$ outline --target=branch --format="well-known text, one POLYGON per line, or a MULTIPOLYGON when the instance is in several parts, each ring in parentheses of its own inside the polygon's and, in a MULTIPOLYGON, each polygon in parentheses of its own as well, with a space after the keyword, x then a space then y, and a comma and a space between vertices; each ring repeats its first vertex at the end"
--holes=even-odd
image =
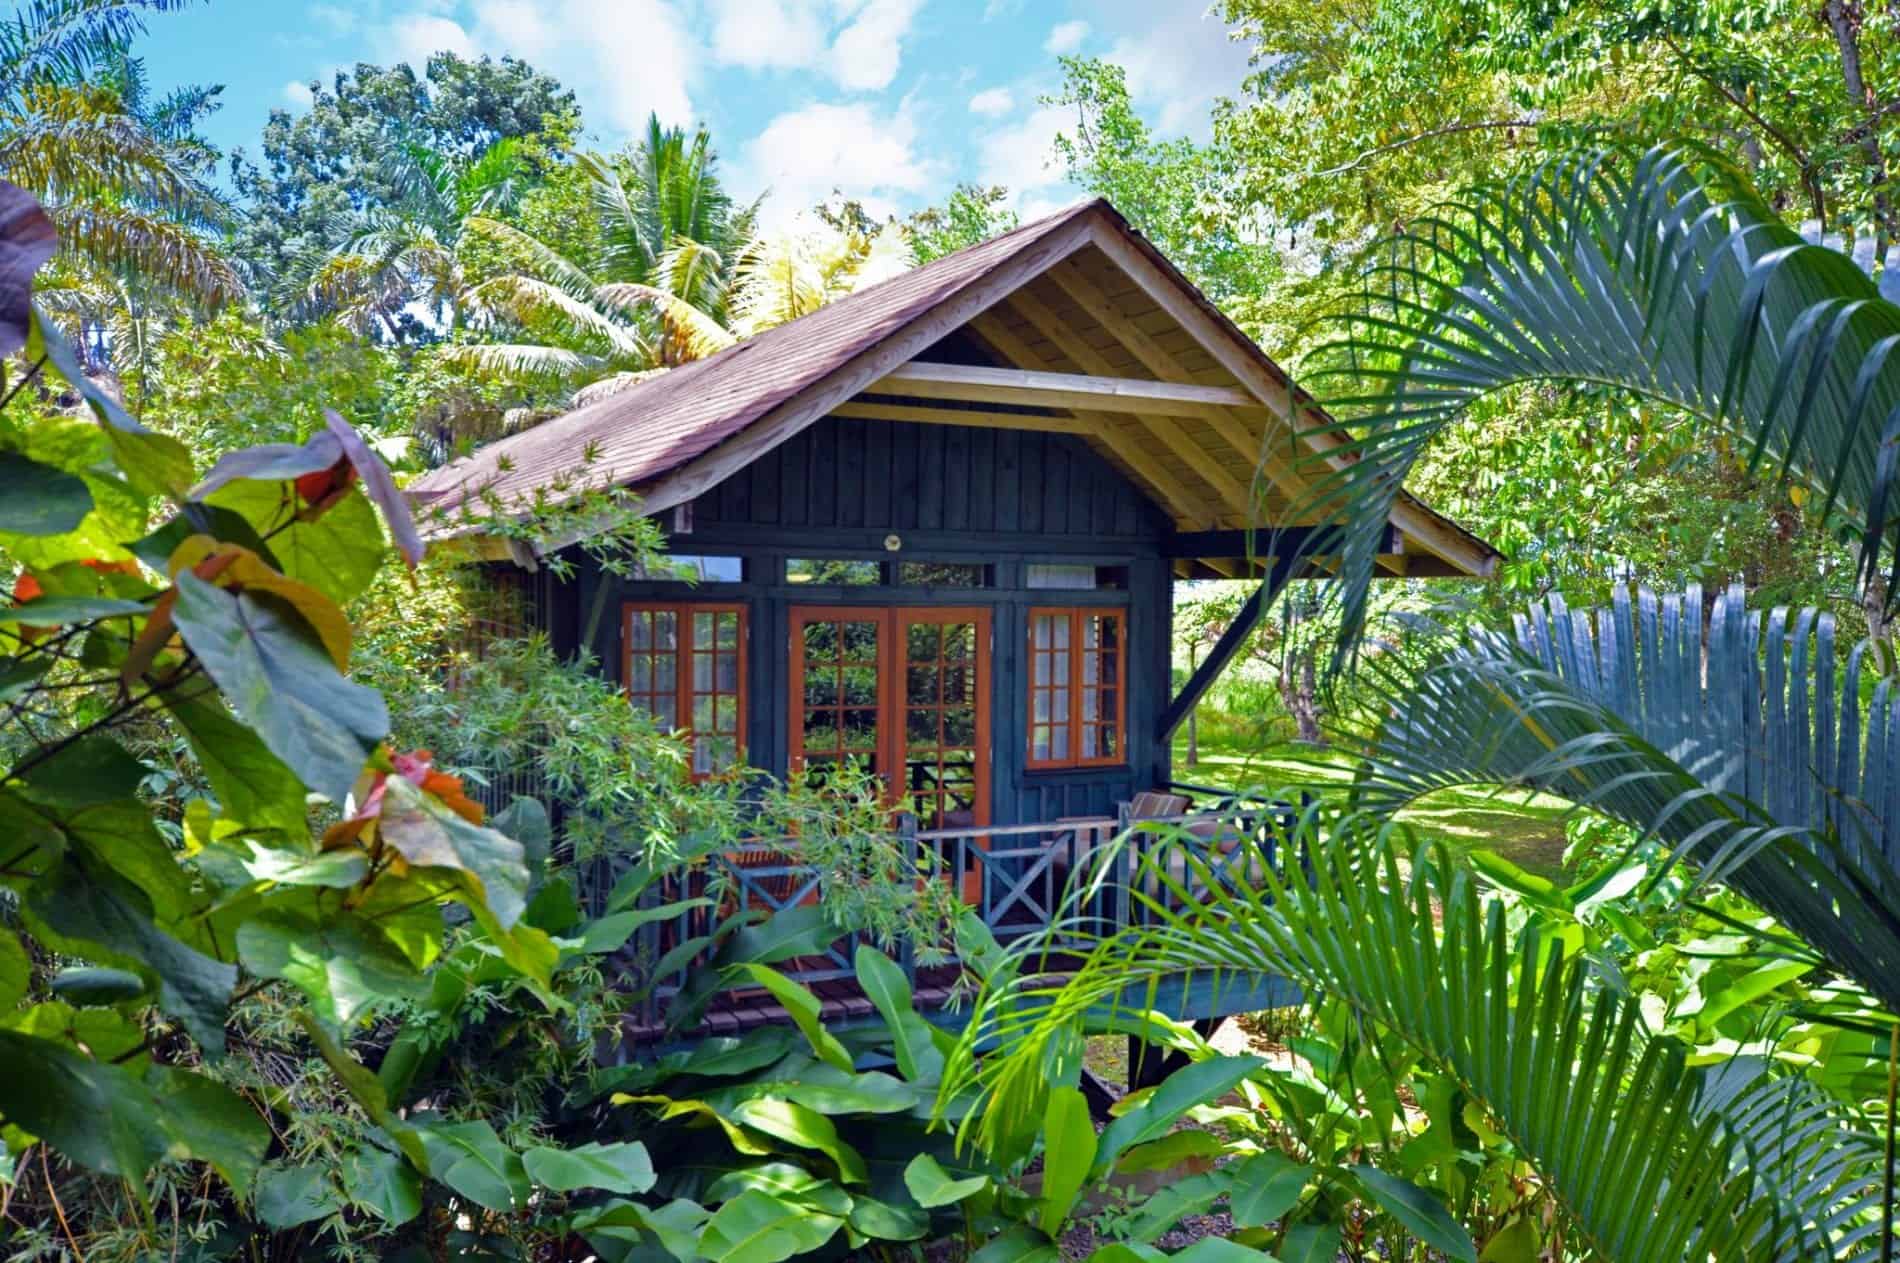
POLYGON ((1726 85, 1692 59, 1666 34, 1660 40, 1688 72, 1710 86, 1759 127, 1794 160, 1800 172, 1803 184, 1807 187, 1813 212, 1822 229, 1826 228, 1826 210, 1824 196, 1815 172, 1814 164, 1791 136, 1771 123, 1726 85))
POLYGON ((1326 178, 1344 174, 1359 168, 1377 157, 1445 136, 1484 130, 1493 130, 1535 126, 1538 120, 1530 118, 1479 121, 1451 124, 1421 132, 1366 151, 1346 163, 1315 173, 1313 178, 1326 178))

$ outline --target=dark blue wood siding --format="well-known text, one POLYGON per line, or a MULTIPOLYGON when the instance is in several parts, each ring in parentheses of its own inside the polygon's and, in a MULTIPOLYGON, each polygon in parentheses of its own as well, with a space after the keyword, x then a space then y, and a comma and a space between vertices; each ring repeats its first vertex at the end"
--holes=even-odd
POLYGON ((610 678, 620 676, 620 604, 626 600, 697 599, 746 604, 750 628, 748 758, 756 766, 783 773, 787 760, 789 616, 794 604, 981 605, 991 610, 991 822, 998 825, 1113 813, 1116 805, 1168 777, 1168 753, 1152 735, 1169 698, 1171 572, 1160 552, 1168 521, 1141 492, 1073 435, 828 417, 699 497, 685 512, 668 516, 674 553, 741 555, 747 569, 744 583, 698 585, 622 580, 602 575, 582 558, 557 607, 573 641, 589 643, 610 678), (1128 610, 1127 764, 1056 772, 1026 770, 1026 647, 1030 607, 1099 604, 1128 610), (985 588, 817 587, 785 582, 785 561, 794 557, 969 562, 987 565, 991 582, 985 588), (1028 589, 1024 569, 1034 561, 1127 567, 1125 589, 1076 592, 1028 589), (901 546, 894 554, 884 544, 895 533, 901 546))

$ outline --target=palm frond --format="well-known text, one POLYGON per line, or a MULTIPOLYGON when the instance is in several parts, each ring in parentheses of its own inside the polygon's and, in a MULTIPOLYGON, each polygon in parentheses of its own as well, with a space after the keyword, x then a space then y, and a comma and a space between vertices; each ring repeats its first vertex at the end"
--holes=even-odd
POLYGON ((207 307, 218 307, 243 298, 246 289, 235 268, 212 241, 192 229, 164 217, 125 206, 85 202, 81 205, 49 204, 47 210, 60 229, 63 248, 74 251, 98 266, 134 272, 186 299, 207 307))
POLYGON ((469 216, 463 225, 464 233, 486 239, 500 246, 537 278, 557 286, 575 300, 588 300, 595 288, 595 280, 586 270, 531 234, 504 222, 484 215, 469 216))
POLYGON ((619 283, 601 286, 597 295, 603 304, 628 313, 651 311, 661 322, 668 348, 664 357, 670 364, 706 358, 737 343, 735 335, 689 301, 658 287, 632 283, 619 283))
POLYGON ((1360 674, 1385 716, 1354 785, 1358 802, 1384 814, 1436 788, 1471 783, 1534 786, 1653 833, 1703 872, 1751 898, 1887 1005, 1900 1012, 1900 700, 1883 680, 1863 711, 1865 645, 1855 648, 1840 673, 1832 617, 1812 611, 1749 614, 1739 588, 1705 606, 1698 588, 1675 597, 1619 591, 1611 609, 1572 613, 1558 597, 1518 619, 1514 638, 1479 628, 1453 631, 1416 626, 1424 668, 1369 662, 1360 674))
POLYGON ((604 365, 601 359, 559 347, 533 344, 473 343, 441 346, 437 352, 441 360, 464 371, 523 381, 567 382, 600 370, 604 365))
POLYGON ((589 383, 574 391, 569 402, 575 407, 582 407, 612 396, 666 372, 664 368, 618 372, 589 383))
POLYGON ((1363 269, 1363 290, 1343 336, 1322 351, 1309 378, 1329 394, 1340 421, 1322 432, 1322 454, 1306 458, 1315 486, 1298 519, 1348 523, 1341 566, 1345 645, 1363 625, 1368 581, 1398 489, 1423 450, 1474 400, 1526 382, 1591 383, 1621 388, 1671 405, 1738 439, 1753 459, 1811 487, 1822 512, 1840 511, 1863 536, 1862 564, 1871 576, 1900 534, 1895 492, 1896 462, 1881 457, 1900 433, 1900 308, 1880 298, 1873 282, 1842 254, 1801 240, 1723 159, 1700 150, 1596 151, 1556 159, 1520 180, 1475 193, 1381 244, 1363 269))
POLYGON ((591 342, 611 356, 632 359, 650 359, 650 350, 636 330, 612 318, 591 302, 579 300, 558 286, 529 276, 503 275, 483 282, 467 292, 469 304, 492 319, 499 317, 525 328, 550 327, 564 338, 579 342, 591 342))
POLYGON ((14 15, 0 21, 0 97, 17 93, 27 83, 42 79, 78 80, 144 32, 143 12, 184 9, 191 0, 30 0, 17 6, 14 15))
POLYGON ((1788 1116, 1760 1108, 1775 1090, 1715 1092, 1672 1040, 1650 1038, 1637 1005, 1534 932, 1513 932, 1501 900, 1482 898, 1469 872, 1441 849, 1402 854, 1399 832, 1352 816, 1322 832, 1310 815, 1279 850, 1305 856, 1298 881, 1281 879, 1269 854, 1247 839, 1220 876, 1190 851, 1185 866, 1151 850, 1124 880, 1142 925, 1101 943, 1060 986, 1024 968, 1015 982, 980 1001, 960 1046, 943 1099, 974 1083, 982 1098, 963 1123, 965 1136, 989 1148, 1039 1119, 1051 1077, 1080 1028, 1113 1011, 1142 1008, 1150 987, 1185 974, 1211 975, 1217 992, 1277 974, 1349 1008, 1460 1084, 1540 1176, 1595 1256, 1626 1263, 1678 1263, 1684 1259, 1814 1259, 1863 1238, 1877 1221, 1881 1186, 1875 1151, 1844 1110, 1826 1110, 1796 1134, 1773 1130, 1788 1116), (978 1047, 1003 1049, 976 1061, 978 1047))

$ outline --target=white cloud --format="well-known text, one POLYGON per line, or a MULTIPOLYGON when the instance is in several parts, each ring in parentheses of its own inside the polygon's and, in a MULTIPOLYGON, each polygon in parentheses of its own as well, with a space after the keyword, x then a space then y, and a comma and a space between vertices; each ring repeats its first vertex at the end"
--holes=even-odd
POLYGON ((721 63, 755 69, 805 68, 822 64, 828 53, 828 24, 823 5, 815 0, 712 0, 712 54, 721 63))
POLYGON ((1010 113, 1015 105, 1013 94, 1006 88, 996 87, 979 92, 970 99, 968 107, 971 112, 987 118, 999 117, 1010 113))
POLYGON ((426 13, 411 13, 397 18, 386 26, 379 37, 393 60, 409 62, 419 70, 434 53, 446 51, 465 57, 474 56, 476 49, 469 33, 458 21, 438 15, 426 13))
POLYGON ((889 114, 866 102, 812 104, 777 116, 741 150, 740 166, 744 179, 734 187, 771 188, 764 214, 772 226, 781 226, 827 197, 836 188, 862 201, 868 211, 878 218, 912 208, 938 187, 946 175, 940 164, 917 153, 919 128, 908 102, 889 114))
POLYGON ((1089 22, 1077 19, 1061 23, 1052 28, 1043 45, 1044 51, 1057 55, 1070 54, 1078 50, 1091 29, 1089 22))
POLYGON ((420 68, 430 54, 445 49, 464 56, 513 55, 560 79, 582 102, 588 123, 609 134, 630 135, 643 126, 650 111, 669 124, 687 125, 696 120, 690 90, 698 69, 701 52, 671 0, 412 0, 407 9, 376 28, 379 58, 407 61, 420 68))
POLYGON ((888 87, 896 76, 901 60, 903 45, 923 0, 866 0, 851 22, 836 38, 831 51, 833 78, 847 90, 877 91, 888 87))
POLYGON ((980 183, 1008 188, 1013 205, 1020 209, 1032 203, 1046 202, 1056 188, 1066 183, 1064 173, 1055 159, 1054 142, 1057 134, 1073 128, 1073 114, 1059 106, 1041 106, 1014 124, 990 132, 981 140, 978 158, 980 183))
POLYGON ((1210 109, 1216 96, 1238 90, 1248 70, 1249 46, 1231 41, 1226 23, 1191 6, 1163 13, 1144 0, 1101 0, 1095 13, 1098 24, 1117 35, 1107 55, 1126 69, 1131 98, 1163 134, 1205 137, 1210 131, 1210 109))
POLYGON ((282 93, 284 100, 292 106, 299 109, 308 108, 313 102, 314 96, 310 85, 305 81, 291 80, 283 86, 282 93))

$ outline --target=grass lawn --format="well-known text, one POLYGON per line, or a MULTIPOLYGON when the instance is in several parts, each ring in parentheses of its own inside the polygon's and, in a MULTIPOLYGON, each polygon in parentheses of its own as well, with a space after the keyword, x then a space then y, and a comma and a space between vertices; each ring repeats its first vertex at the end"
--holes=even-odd
MULTIPOLYGON (((1425 836, 1443 840, 1455 853, 1486 849, 1529 871, 1560 881, 1569 876, 1561 863, 1565 844, 1565 815, 1571 805, 1550 796, 1521 792, 1498 793, 1474 789, 1447 789, 1422 800, 1399 816, 1425 836)), ((1344 785, 1351 772, 1343 756, 1283 746, 1252 750, 1202 741, 1198 766, 1188 767, 1185 740, 1177 742, 1174 752, 1174 777, 1182 782, 1222 789, 1303 789, 1317 793, 1344 785)))

